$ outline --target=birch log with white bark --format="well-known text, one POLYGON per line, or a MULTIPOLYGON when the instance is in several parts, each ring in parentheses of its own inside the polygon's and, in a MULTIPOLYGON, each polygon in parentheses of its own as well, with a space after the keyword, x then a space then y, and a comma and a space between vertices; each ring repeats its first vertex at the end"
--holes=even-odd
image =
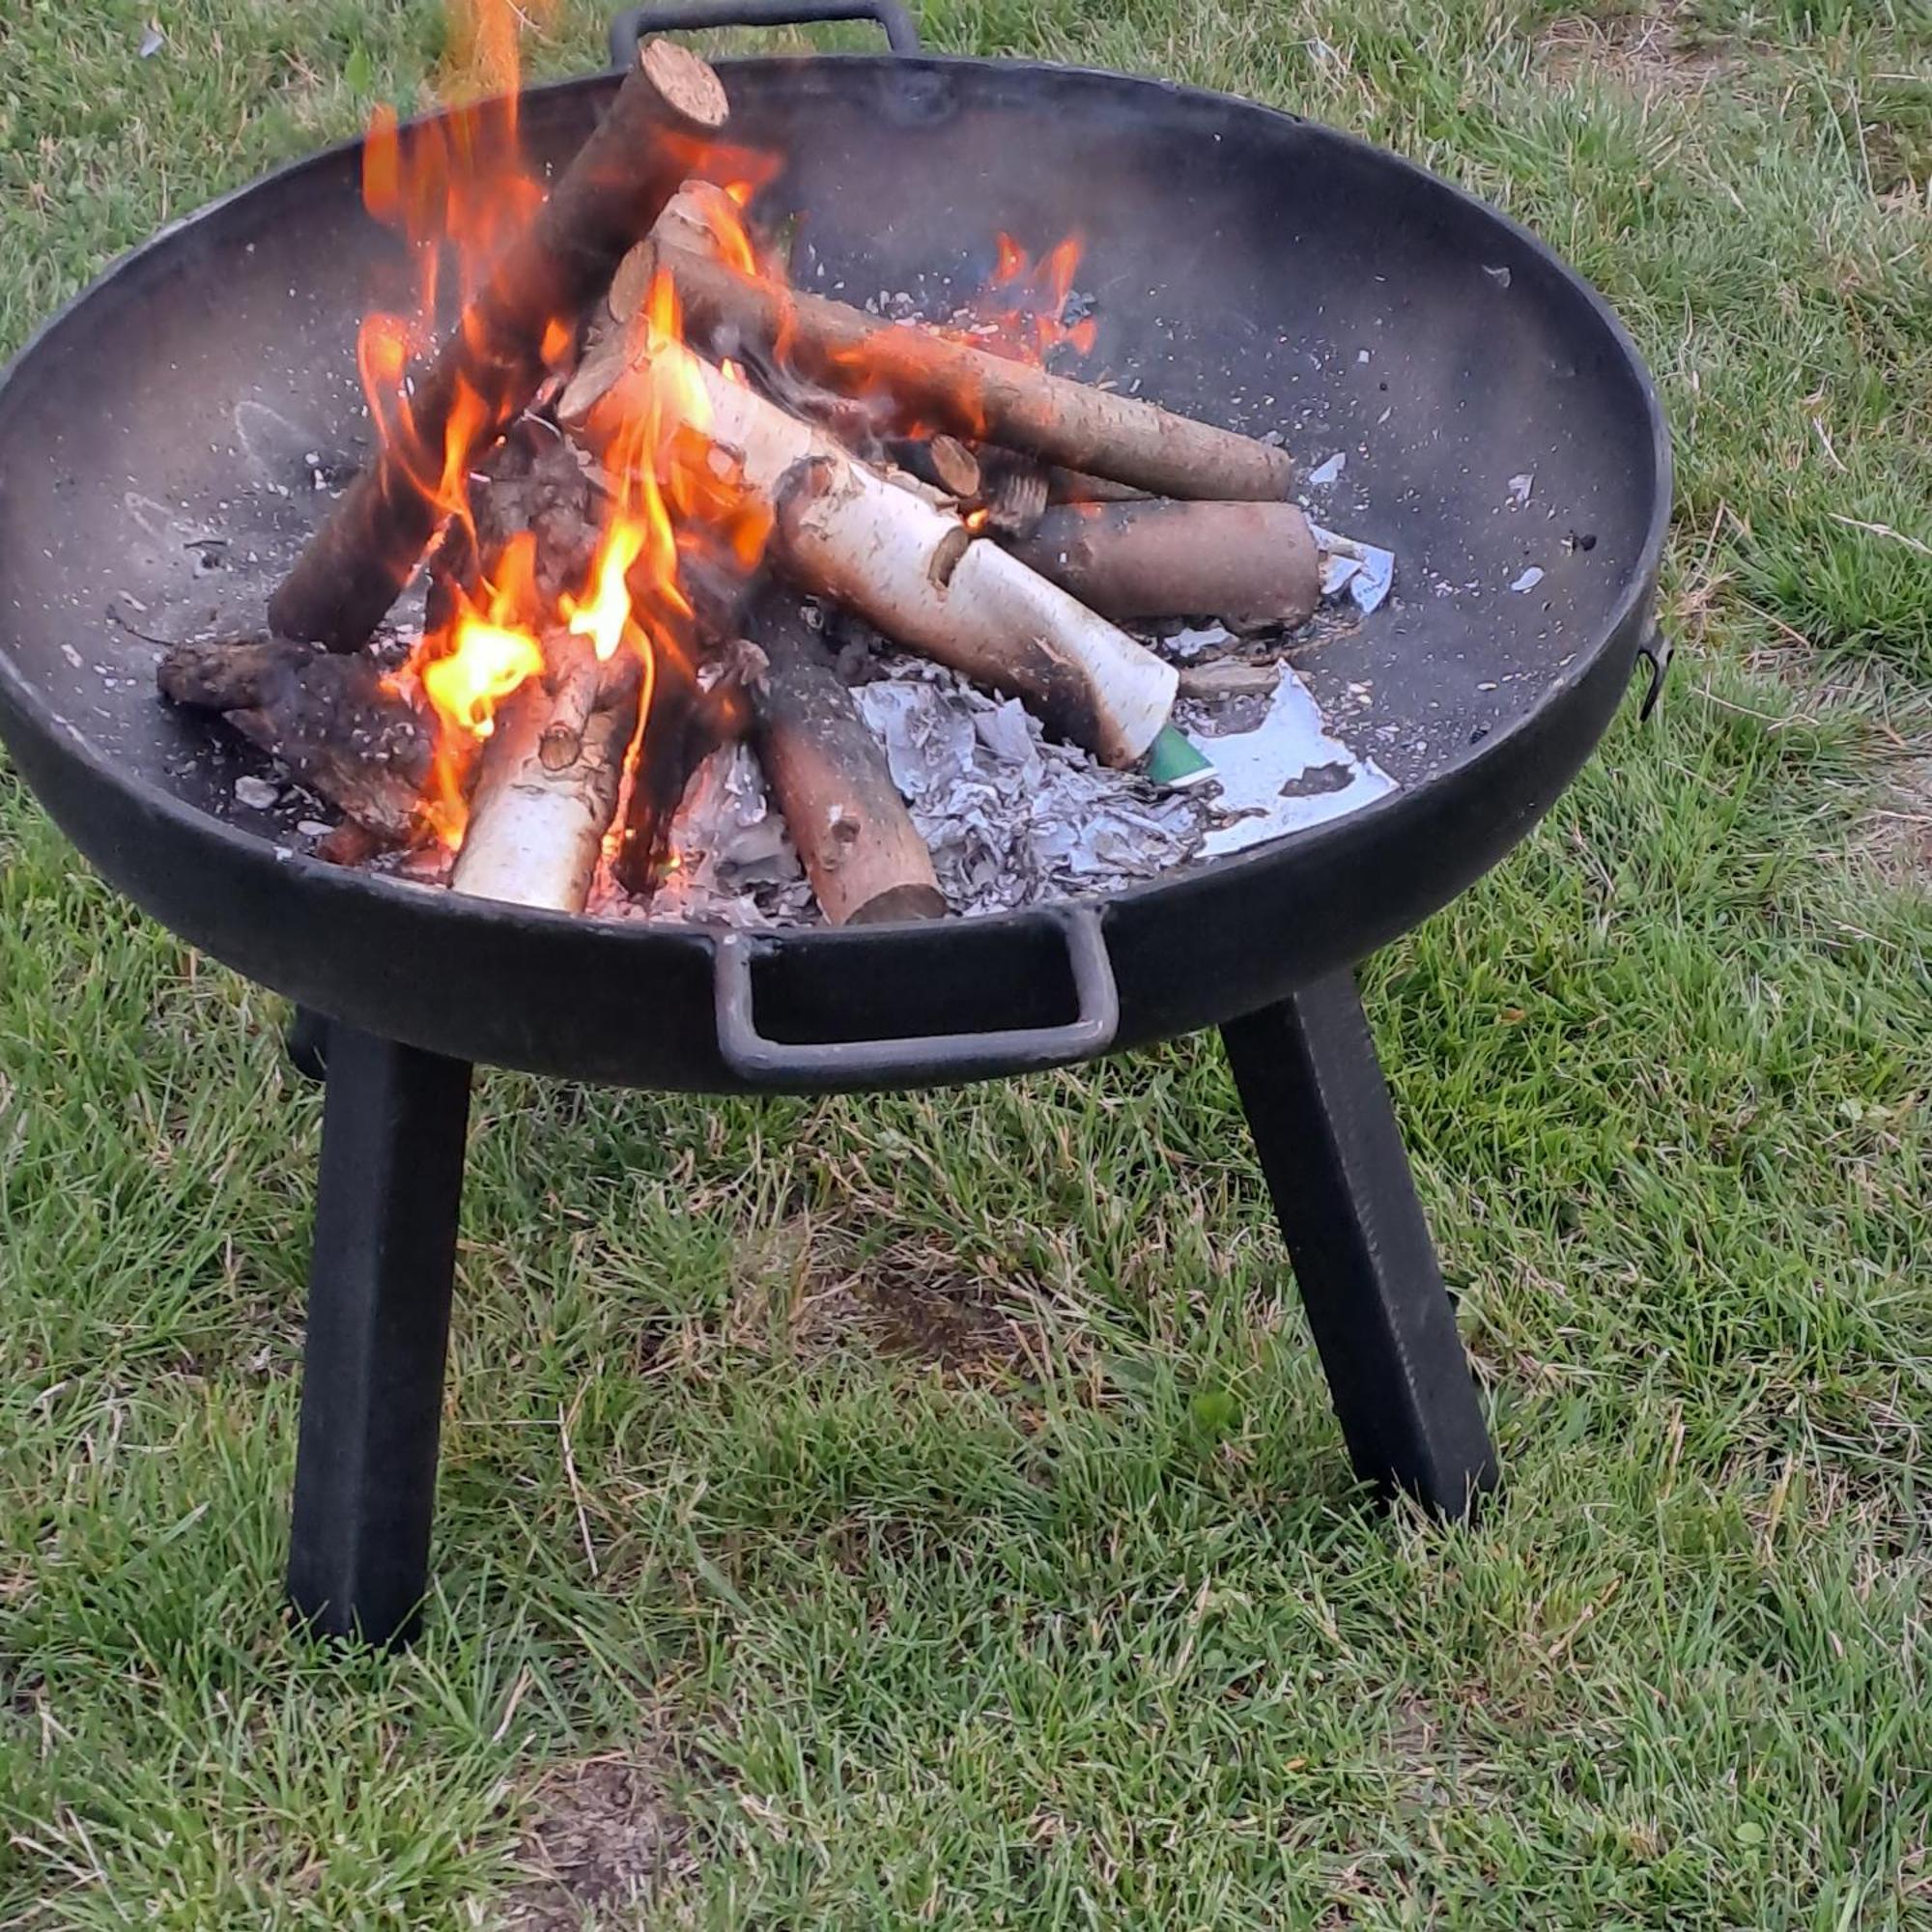
POLYGON ((468 826, 449 879, 452 889, 471 895, 563 912, 582 912, 594 880, 605 837, 615 817, 627 751, 637 724, 641 667, 628 648, 600 668, 586 708, 582 668, 572 639, 546 654, 554 669, 547 680, 531 679, 498 707, 479 757, 468 826), (558 726, 575 754, 559 761, 558 726))
POLYGON ((778 514, 777 561, 802 587, 848 605, 888 636, 980 682, 1022 698, 1052 728, 1116 767, 1137 762, 1167 721, 1178 687, 1174 668, 998 547, 973 537, 956 516, 890 482, 829 438, 675 342, 641 343, 633 338, 587 359, 561 401, 561 413, 596 440, 607 440, 643 407, 655 382, 662 401, 697 391, 707 419, 700 426, 719 463, 735 469, 745 488, 771 501, 778 514))

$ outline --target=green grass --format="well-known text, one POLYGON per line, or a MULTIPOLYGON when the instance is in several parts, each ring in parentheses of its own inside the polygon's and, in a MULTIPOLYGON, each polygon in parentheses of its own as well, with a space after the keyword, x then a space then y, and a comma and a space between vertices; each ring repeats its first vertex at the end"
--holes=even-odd
MULTIPOLYGON (((1153 70, 1294 105, 1418 156, 1532 221, 1607 290, 1666 386, 1682 493, 1665 604, 1687 648, 1663 713, 1632 723, 1501 871, 1369 969, 1370 1006, 1500 1442, 1510 1492, 1474 1530, 1380 1516, 1353 1491, 1217 1048, 1206 1042, 963 1095, 748 1106, 629 1098, 488 1075, 478 1090, 431 1634, 402 1660, 306 1650, 277 1621, 317 1097, 281 1065, 275 1004, 137 920, 81 868, 11 775, 0 785, 0 1923, 31 1926, 575 1924, 571 1887, 533 1889, 534 1832, 591 1831, 578 1904, 619 1869, 657 1869, 652 1924, 867 1926, 1932 1926, 1926 1440, 1932 1410, 1932 900, 1924 893, 1932 724, 1932 23, 1918 0, 1690 0, 1662 21, 1637 5, 1541 0, 956 0, 925 10, 934 42, 1153 70)), ((0 24, 0 344, 158 222, 417 91, 442 42, 427 0, 16 0, 0 24)), ((552 69, 592 57, 592 14, 575 6, 540 50, 552 69)))

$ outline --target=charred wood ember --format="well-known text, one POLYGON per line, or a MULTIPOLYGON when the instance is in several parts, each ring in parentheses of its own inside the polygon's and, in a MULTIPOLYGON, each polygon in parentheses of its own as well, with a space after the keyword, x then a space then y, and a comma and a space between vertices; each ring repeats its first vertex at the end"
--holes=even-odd
POLYGON ((432 553, 425 629, 440 631, 454 613, 453 588, 473 600, 483 574, 479 558, 497 558, 521 531, 533 537, 533 588, 546 608, 555 609, 563 592, 576 590, 586 578, 600 540, 608 505, 606 483, 596 466, 546 417, 521 415, 467 480, 468 518, 453 518, 432 553))
POLYGON ((367 658, 339 659, 280 639, 248 639, 181 643, 168 647, 157 668, 157 685, 170 702, 221 714, 230 726, 273 756, 295 781, 340 810, 381 845, 402 844, 422 834, 421 803, 432 766, 435 724, 367 658))

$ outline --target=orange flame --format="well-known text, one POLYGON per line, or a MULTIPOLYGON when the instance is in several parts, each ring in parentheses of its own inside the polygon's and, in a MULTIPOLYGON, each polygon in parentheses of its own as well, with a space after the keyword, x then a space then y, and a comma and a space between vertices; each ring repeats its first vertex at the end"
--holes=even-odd
POLYGON ((1083 248, 1078 236, 1065 237, 1036 263, 1013 238, 1003 232, 996 239, 996 262, 990 288, 968 306, 976 322, 970 337, 977 345, 1037 365, 1063 343, 1080 356, 1090 354, 1094 344, 1096 327, 1089 317, 1069 323, 1064 320, 1083 248))
MULTIPOLYGON (((586 638, 600 664, 630 650, 641 661, 639 721, 630 753, 632 774, 664 671, 695 669, 700 629, 696 609, 715 577, 743 582, 758 565, 773 530, 772 505, 747 487, 735 459, 710 440, 710 404, 696 359, 686 348, 674 285, 660 273, 636 323, 632 377, 611 393, 620 413, 602 429, 611 495, 593 555, 579 579, 551 595, 538 582, 535 535, 523 531, 494 556, 478 556, 474 589, 446 585, 453 611, 422 639, 397 682, 417 691, 437 721, 437 748, 424 815, 445 845, 460 845, 468 820, 467 785, 504 701, 560 668, 549 655, 563 638, 586 638)), ((405 130, 386 107, 373 115, 362 153, 366 208, 403 240, 408 285, 366 315, 357 337, 357 364, 377 432, 427 502, 476 539, 469 504, 471 462, 503 427, 497 402, 462 382, 450 397, 420 398, 422 435, 413 412, 410 367, 434 347, 439 303, 476 320, 469 305, 505 246, 531 219, 545 189, 518 151, 518 28, 532 0, 452 0, 452 56, 440 85, 452 109, 440 119, 405 130)), ((1080 249, 1071 237, 1037 261, 1003 234, 989 289, 947 330, 975 345, 1037 363, 1062 346, 1084 355, 1094 342, 1091 321, 1065 321, 1080 249)), ((688 174, 725 185, 704 204, 711 243, 729 267, 783 285, 782 269, 765 260, 742 215, 756 191, 777 175, 777 158, 746 150, 696 145, 676 157, 688 174)), ((543 367, 561 372, 572 363, 582 318, 558 313, 544 322, 539 344, 543 367)), ((471 340, 481 384, 501 346, 471 340)), ((746 384, 744 369, 725 361, 724 379, 746 384)))

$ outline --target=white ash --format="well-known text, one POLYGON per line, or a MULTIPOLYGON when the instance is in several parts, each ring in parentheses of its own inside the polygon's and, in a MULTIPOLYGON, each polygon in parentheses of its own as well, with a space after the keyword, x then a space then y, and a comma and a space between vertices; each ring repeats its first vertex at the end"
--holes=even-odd
POLYGON ((1232 646, 1237 641, 1229 628, 1217 621, 1200 627, 1183 626, 1175 630, 1161 640, 1162 654, 1174 661, 1185 663, 1210 652, 1216 652, 1232 646))
POLYGON ((878 660, 889 673, 853 689, 854 701, 887 751, 892 775, 931 852, 938 882, 955 914, 1005 910, 1050 898, 1108 894, 1126 889, 1186 863, 1199 852, 1215 815, 1205 800, 1160 790, 1142 778, 1101 766, 1081 749, 1049 741, 1018 700, 997 698, 937 665, 889 654, 878 660))
POLYGON ((816 903, 782 818, 770 798, 759 763, 750 745, 742 742, 721 748, 702 760, 688 782, 668 835, 673 861, 646 907, 617 895, 611 911, 701 923, 754 927, 815 923, 818 917, 816 903))

